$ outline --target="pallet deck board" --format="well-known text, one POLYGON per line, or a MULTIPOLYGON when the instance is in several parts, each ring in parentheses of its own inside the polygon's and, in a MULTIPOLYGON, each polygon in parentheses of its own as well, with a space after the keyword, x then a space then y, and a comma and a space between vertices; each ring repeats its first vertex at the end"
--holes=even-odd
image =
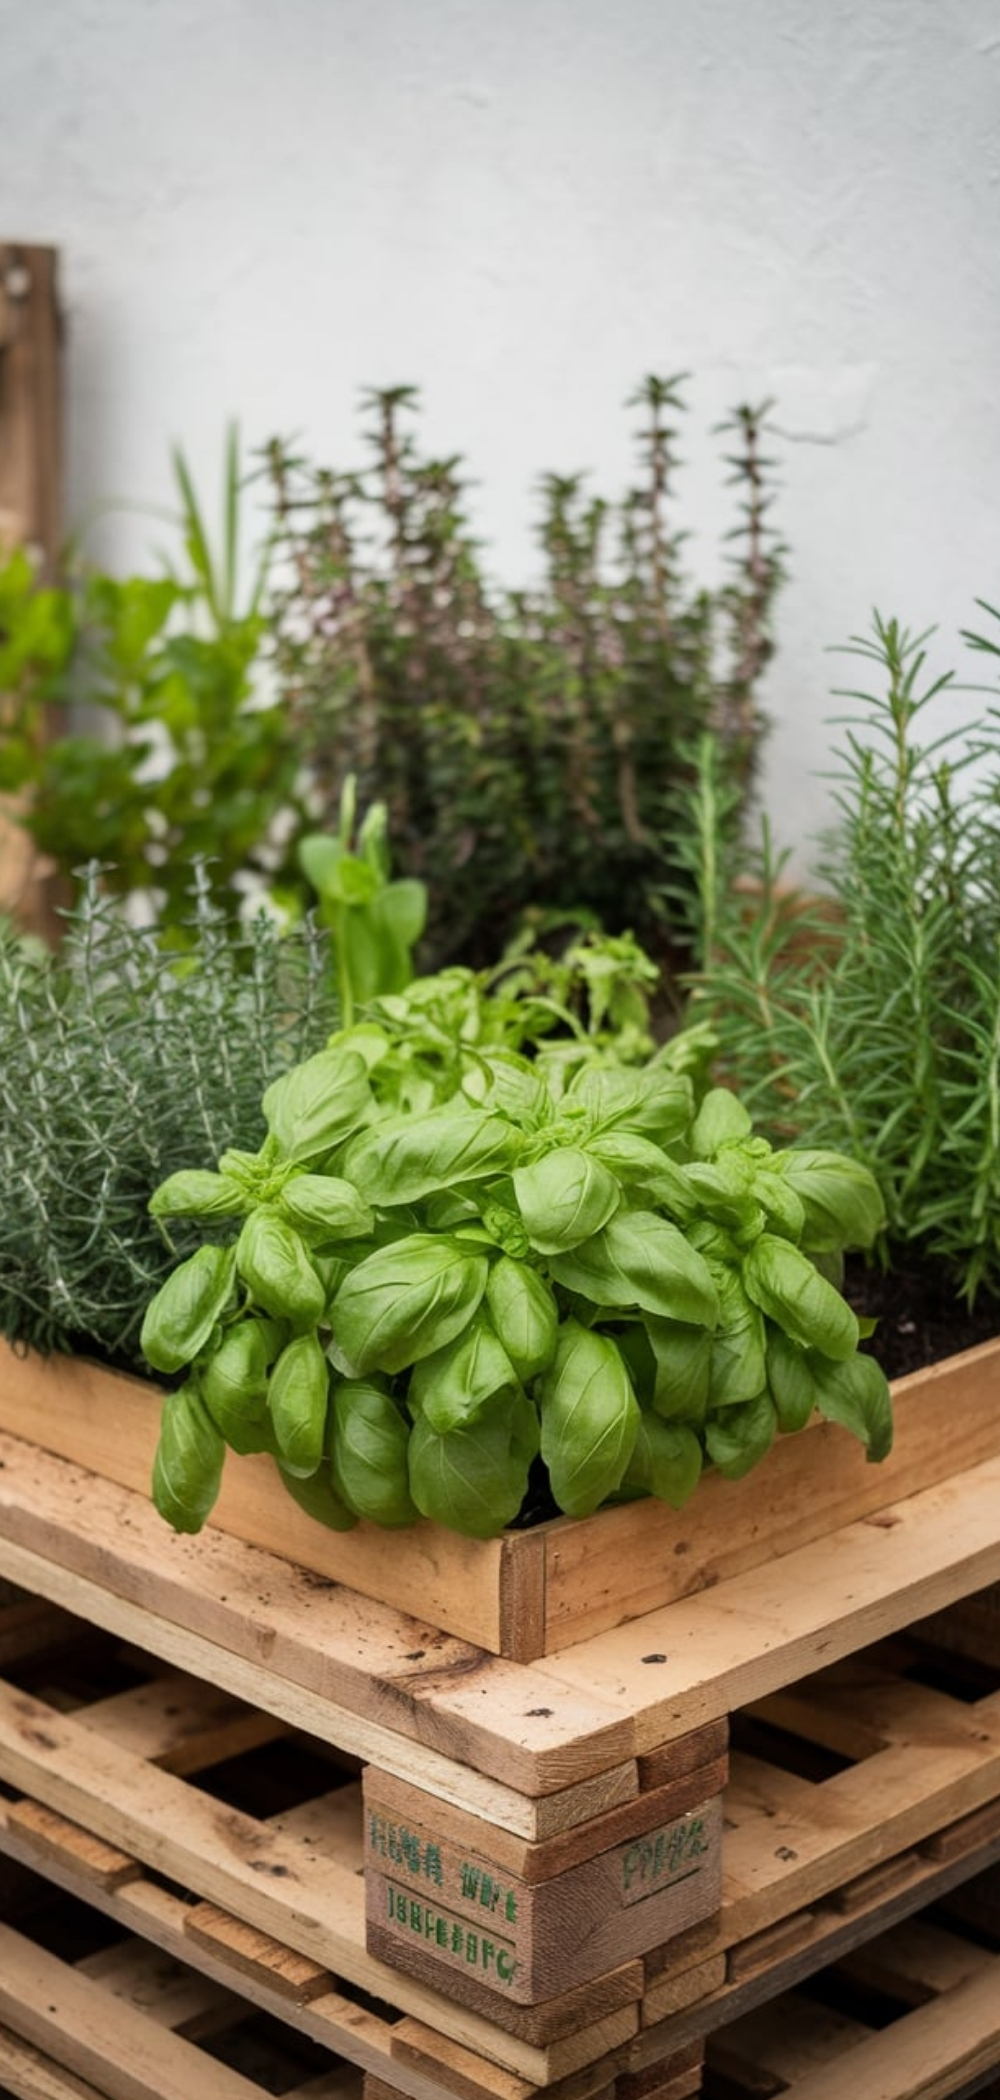
POLYGON ((342 1587, 325 1583, 278 1557, 215 1532, 189 1540, 171 1535, 147 1500, 9 1436, 0 1436, 0 1574, 59 1603, 72 1596, 85 1600, 87 1616, 131 1634, 146 1630, 145 1645, 184 1663, 169 1635, 183 1630, 191 1639, 190 1655, 220 1658, 218 1676, 209 1665, 198 1673, 233 1690, 235 1679, 259 1686, 259 1705, 273 1703, 263 1693, 279 1684, 304 1694, 311 1706, 328 1706, 337 1730, 353 1715, 357 1741, 379 1745, 392 1734, 417 1746, 415 1758, 437 1773, 440 1758, 465 1765, 503 1787, 532 1796, 561 1794, 634 1761, 631 1723, 586 1690, 559 1683, 543 1666, 511 1664, 342 1587), (60 1586, 59 1571, 73 1580, 60 1586))
POLYGON ((633 1720, 637 1755, 751 1702, 994 1581, 1000 1573, 1000 1540, 995 1517, 1000 1488, 1000 1458, 993 1458, 873 1516, 850 1524, 771 1563, 545 1659, 547 1672, 573 1689, 591 1688, 595 1696, 633 1720))

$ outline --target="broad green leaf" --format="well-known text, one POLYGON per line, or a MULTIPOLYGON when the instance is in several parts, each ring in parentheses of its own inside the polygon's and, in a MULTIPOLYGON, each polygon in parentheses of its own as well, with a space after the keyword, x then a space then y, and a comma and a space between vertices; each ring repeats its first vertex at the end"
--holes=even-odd
POLYGON ((674 1509, 681 1509, 690 1498, 698 1484, 702 1470, 702 1450, 698 1438, 690 1428, 679 1423, 664 1421, 658 1414, 644 1411, 641 1415, 635 1444, 623 1484, 626 1490, 644 1492, 664 1501, 674 1509))
POLYGON ((655 1366, 652 1405, 658 1415, 668 1420, 675 1418, 701 1426, 708 1405, 713 1341, 712 1331, 703 1326, 648 1317, 646 1328, 655 1366))
POLYGON ((277 1209, 305 1238, 320 1241, 331 1239, 347 1240, 364 1238, 373 1230, 374 1218, 369 1205, 350 1181, 334 1176, 304 1172, 294 1176, 286 1182, 277 1201, 277 1209))
POLYGON ((531 1246, 543 1254, 563 1253, 595 1235, 609 1220, 621 1202, 620 1186, 614 1175, 595 1158, 574 1146, 564 1144, 527 1166, 516 1168, 513 1177, 514 1192, 531 1246))
POLYGON ((145 1311, 139 1343, 151 1367, 163 1373, 175 1373, 193 1360, 206 1345, 231 1300, 235 1275, 234 1249, 204 1245, 172 1271, 145 1311))
POLYGON ((653 1212, 622 1210, 592 1239, 570 1252, 550 1257, 549 1270, 557 1282, 598 1308, 637 1308, 665 1318, 713 1327, 718 1315, 718 1296, 707 1263, 678 1228, 653 1212))
POLYGON ((272 1083, 262 1098, 267 1124, 285 1159, 303 1163, 323 1156, 365 1121, 373 1103, 366 1065, 361 1055, 343 1047, 321 1051, 272 1083))
POLYGON ((496 1330, 519 1379, 526 1383, 547 1367, 555 1351, 558 1331, 558 1312, 552 1292, 542 1276, 525 1262, 505 1254, 491 1264, 486 1289, 486 1301, 496 1330))
POLYGON ((860 1337, 856 1316, 836 1289, 821 1276, 809 1257, 783 1239, 765 1233, 747 1250, 742 1267, 743 1284, 747 1294, 771 1320, 804 1347, 817 1349, 823 1356, 840 1362, 854 1355, 860 1337))
POLYGON ((752 1399, 709 1416, 705 1429, 705 1441, 708 1454, 718 1471, 731 1481, 740 1479, 765 1457, 773 1442, 778 1426, 777 1414, 770 1396, 765 1390, 752 1399))
POLYGON ((768 1322, 766 1347, 767 1381, 777 1414, 779 1428, 782 1433, 795 1433, 805 1427, 815 1411, 818 1400, 813 1364, 825 1360, 815 1358, 781 1329, 768 1322))
POLYGON ((717 1087, 706 1093, 695 1118, 690 1137, 691 1148, 698 1160, 713 1160, 722 1147, 739 1143, 752 1135, 752 1119, 743 1105, 729 1089, 717 1087))
POLYGON ((410 1408, 422 1412, 435 1430, 443 1434, 474 1419, 484 1404, 496 1394, 518 1388, 519 1380, 513 1364, 482 1305, 468 1325, 452 1342, 416 1363, 410 1378, 407 1397, 410 1408))
POLYGON ((315 1326, 322 1316, 326 1300, 324 1286, 298 1232, 274 1209, 263 1205, 251 1212, 242 1229, 235 1250, 236 1266, 256 1304, 277 1318, 287 1318, 296 1328, 315 1326))
POLYGON ((471 1426, 440 1435, 421 1414, 413 1424, 408 1450, 410 1491, 417 1508, 426 1517, 464 1535, 483 1538, 497 1536, 518 1514, 527 1493, 529 1470, 538 1448, 538 1419, 533 1405, 522 1393, 495 1397, 471 1426))
POLYGON ((885 1375, 874 1357, 860 1352, 848 1362, 832 1364, 821 1359, 813 1360, 813 1371, 817 1407, 822 1415, 848 1429, 866 1444, 868 1460, 878 1462, 890 1455, 893 1439, 893 1424, 891 1394, 885 1375))
POLYGON ((686 1185, 699 1210, 711 1220, 737 1235, 742 1243, 747 1243, 765 1227, 765 1213, 754 1192, 752 1164, 733 1149, 713 1163, 692 1163, 681 1170, 686 1185))
POLYGON ((278 1470, 282 1483, 299 1508, 315 1521, 332 1530, 343 1532, 355 1527, 357 1518, 336 1493, 326 1466, 307 1477, 300 1477, 293 1474, 278 1461, 278 1470))
POLYGON ((628 1131, 612 1128, 588 1137, 585 1142, 585 1150, 610 1170, 626 1190, 644 1198, 648 1206, 655 1206, 682 1222, 694 1215, 697 1204, 682 1168, 665 1153, 653 1140, 628 1131))
POLYGON ((737 1270, 727 1265, 712 1265, 712 1272, 719 1294, 720 1307, 718 1324, 712 1335, 709 1386, 710 1409, 743 1403, 753 1399, 766 1384, 765 1323, 759 1307, 749 1299, 737 1270))
POLYGON ((857 1161, 834 1151, 793 1148, 774 1155, 772 1166, 798 1198, 805 1212, 804 1244, 810 1252, 827 1253, 849 1248, 869 1249, 885 1224, 884 1204, 875 1178, 857 1161))
POLYGON ((330 1317, 336 1342, 357 1376, 376 1370, 397 1373, 453 1340, 472 1319, 486 1290, 488 1259, 445 1236, 417 1233, 374 1251, 356 1266, 343 1282, 332 1304, 330 1317))
POLYGON ((170 1176, 154 1191, 148 1206, 150 1214, 155 1217, 210 1217, 243 1215, 251 1202, 246 1189, 224 1174, 198 1170, 182 1170, 170 1176))
POLYGON ((768 1230, 797 1244, 801 1244, 806 1224, 805 1209, 790 1181, 784 1176, 768 1168, 760 1168, 754 1176, 752 1192, 765 1211, 768 1230))
POLYGON ((404 1526, 416 1521, 419 1513, 409 1492, 408 1453, 410 1426, 389 1394, 369 1381, 342 1381, 334 1390, 331 1406, 330 1445, 331 1476, 334 1488, 344 1503, 360 1517, 386 1527, 404 1526))
POLYGON ((520 1135, 505 1118, 480 1110, 446 1106, 424 1114, 388 1118, 373 1125, 349 1146, 340 1163, 344 1172, 369 1202, 384 1206, 416 1202, 436 1192, 453 1190, 509 1171, 522 1142, 520 1135))
POLYGON ((690 1080, 685 1075, 659 1067, 627 1069, 617 1065, 586 1065, 572 1080, 566 1095, 567 1103, 584 1104, 590 1113, 594 1131, 625 1125, 631 1133, 650 1137, 667 1144, 689 1129, 693 1111, 693 1098, 690 1080))
POLYGON ((276 1361, 268 1383, 267 1403, 283 1469, 297 1477, 308 1477, 317 1471, 323 1459, 329 1395, 329 1369, 325 1354, 315 1334, 300 1335, 287 1344, 276 1361))
POLYGON ((279 1323, 245 1318, 226 1328, 212 1354, 199 1370, 199 1385, 202 1399, 214 1423, 230 1447, 242 1455, 270 1447, 271 1440, 266 1396, 269 1367, 280 1330, 279 1323))
POLYGON ((152 1474, 152 1498, 158 1512, 177 1532, 194 1533, 202 1528, 218 1496, 226 1446, 191 1383, 163 1397, 159 1440, 152 1474))
POLYGON ((640 1413, 623 1359, 613 1340, 569 1320, 562 1326, 552 1365, 540 1383, 541 1453, 548 1469, 552 1492, 559 1508, 572 1516, 588 1515, 622 1484, 638 1431, 640 1413))

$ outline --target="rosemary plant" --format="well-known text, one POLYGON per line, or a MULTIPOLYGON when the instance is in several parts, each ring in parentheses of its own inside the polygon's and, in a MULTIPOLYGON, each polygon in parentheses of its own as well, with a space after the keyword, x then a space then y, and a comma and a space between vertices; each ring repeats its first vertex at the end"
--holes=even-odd
MULTIPOLYGON (((937 725, 935 713, 954 676, 928 677, 926 639, 876 617, 872 637, 855 640, 850 653, 880 676, 876 690, 854 690, 835 777, 839 821, 819 865, 821 894, 808 900, 789 893, 766 826, 758 854, 738 861, 719 831, 719 783, 714 751, 704 744, 692 813, 691 874, 697 897, 696 933, 702 961, 690 1008, 719 1037, 721 1062, 767 1131, 789 1141, 843 1149, 872 1169, 886 1206, 885 1258, 944 1263, 968 1306, 980 1292, 1000 1299, 1000 711, 990 706, 972 726, 937 725)), ((1000 657, 995 633, 965 637, 979 650, 1000 657)))
POLYGON ((546 478, 540 532, 545 571, 537 589, 516 592, 491 586, 469 521, 460 458, 423 459, 405 423, 417 397, 404 386, 368 396, 374 467, 350 474, 318 469, 275 440, 268 449, 275 550, 270 626, 278 680, 331 829, 343 776, 356 774, 362 802, 384 801, 400 871, 428 884, 429 922, 421 960, 430 968, 456 955, 481 965, 494 956, 527 905, 590 910, 613 932, 629 929, 661 951, 675 921, 670 892, 685 875, 674 845, 685 748, 702 729, 717 735, 725 777, 737 790, 734 812, 746 802, 761 725, 758 684, 771 649, 770 618, 782 560, 768 521, 771 466, 764 447, 766 408, 742 407, 725 430, 726 463, 738 493, 730 580, 714 593, 687 583, 674 519, 681 379, 646 379, 631 404, 641 410, 639 483, 617 507, 589 494, 581 476, 546 478))
POLYGON ((167 956, 155 929, 132 926, 90 874, 70 915, 63 955, 57 960, 0 932, 0 1332, 18 1344, 65 1351, 83 1347, 125 1367, 143 1368, 137 1341, 145 1304, 176 1258, 146 1207, 163 1174, 196 1161, 212 1166, 226 1144, 256 1148, 264 1131, 260 1095, 272 1079, 323 1043, 335 1016, 326 946, 307 926, 281 939, 264 919, 234 930, 211 902, 206 873, 198 871, 188 913, 190 948, 182 963, 167 956))

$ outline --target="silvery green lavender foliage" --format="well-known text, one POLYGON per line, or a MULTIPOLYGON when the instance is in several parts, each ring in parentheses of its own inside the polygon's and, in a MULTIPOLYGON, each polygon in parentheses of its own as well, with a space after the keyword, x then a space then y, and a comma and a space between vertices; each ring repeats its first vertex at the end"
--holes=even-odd
POLYGON ((176 1259, 146 1209, 152 1191, 176 1166, 214 1162, 226 1143, 256 1147, 264 1136, 261 1090, 324 1040, 335 1017, 327 943, 307 927, 281 939, 265 920, 234 929, 211 904, 205 875, 195 872, 187 936, 192 943, 182 956, 165 952, 156 929, 134 927, 91 872, 68 920, 66 943, 58 959, 2 931, 0 950, 0 1331, 17 1345, 66 1351, 83 1348, 125 1368, 144 1369, 138 1339, 144 1305, 176 1259))

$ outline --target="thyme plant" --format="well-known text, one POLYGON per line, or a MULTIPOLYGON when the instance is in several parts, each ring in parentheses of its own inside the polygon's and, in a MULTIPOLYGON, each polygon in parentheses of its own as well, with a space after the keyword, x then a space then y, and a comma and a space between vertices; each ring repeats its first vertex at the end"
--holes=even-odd
POLYGON ((528 904, 592 911, 613 933, 629 928, 661 949, 676 921, 670 892, 685 876, 673 839, 685 816, 677 791, 688 778, 684 749, 705 728, 718 737, 723 771, 744 805, 760 733, 759 684, 771 647, 771 613, 782 561, 769 521, 771 463, 765 452, 766 407, 741 407, 722 435, 737 502, 729 578, 716 592, 691 586, 683 571, 675 505, 683 382, 651 376, 632 399, 640 413, 638 482, 618 506, 590 494, 582 476, 548 476, 543 484, 540 538, 544 568, 537 588, 512 591, 491 584, 470 522, 460 459, 422 457, 407 423, 417 398, 409 387, 369 395, 371 468, 348 472, 320 469, 277 440, 268 447, 275 553, 270 627, 278 681, 331 829, 343 776, 356 774, 362 801, 384 801, 400 870, 427 883, 430 921, 421 959, 428 968, 457 955, 480 965, 492 958, 528 904))
MULTIPOLYGON (((990 705, 971 726, 937 719, 954 673, 932 678, 927 670, 926 638, 876 616, 872 636, 855 640, 850 652, 879 682, 852 691, 835 778, 839 820, 818 868, 822 894, 809 901, 789 894, 766 826, 758 853, 739 862, 720 835, 720 785, 714 751, 701 747, 699 785, 692 801, 692 873, 701 961, 690 1010, 719 1037, 721 1063, 770 1135, 844 1150, 869 1167, 880 1184, 886 1209, 885 1259, 943 1262, 968 1306, 979 1293, 1000 1299, 1000 710, 990 705)), ((979 652, 1000 658, 999 627, 965 637, 979 652)))

